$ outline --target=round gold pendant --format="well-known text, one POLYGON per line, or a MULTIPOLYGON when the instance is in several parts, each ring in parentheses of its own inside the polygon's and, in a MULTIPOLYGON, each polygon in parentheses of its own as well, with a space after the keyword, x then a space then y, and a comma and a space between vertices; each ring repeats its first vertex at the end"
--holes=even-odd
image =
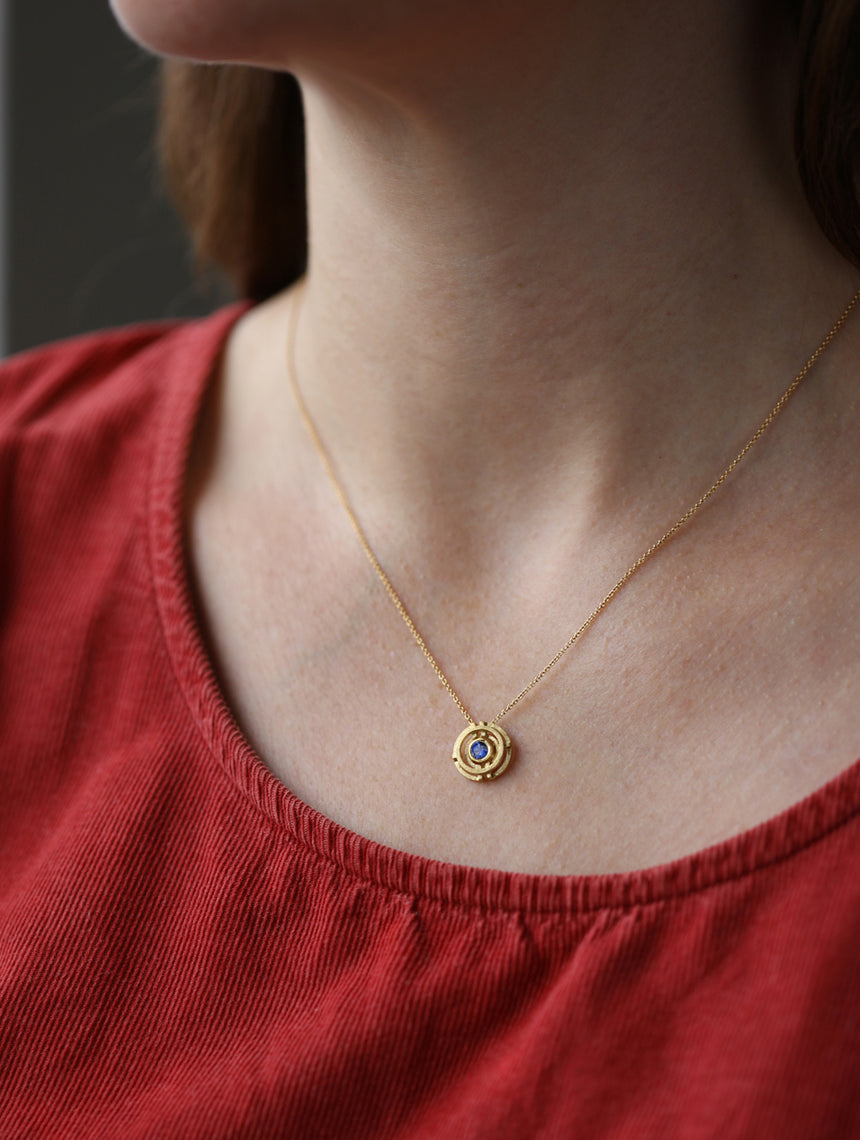
POLYGON ((452 757, 459 772, 465 777, 474 781, 487 781, 495 779, 502 775, 509 765, 512 757, 512 742, 507 733, 498 724, 483 722, 471 724, 461 732, 455 743, 452 757))

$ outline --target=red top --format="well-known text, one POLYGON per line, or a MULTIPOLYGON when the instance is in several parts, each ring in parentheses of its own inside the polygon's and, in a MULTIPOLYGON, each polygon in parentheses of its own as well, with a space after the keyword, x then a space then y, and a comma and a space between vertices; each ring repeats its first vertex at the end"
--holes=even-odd
POLYGON ((192 609, 183 556, 180 502, 189 444, 200 403, 224 338, 242 309, 234 307, 201 322, 100 334, 25 355, 0 368, 0 1137, 151 1138, 504 1138, 842 1138, 860 1133, 860 763, 778 818, 702 853, 645 872, 581 878, 522 875, 450 866, 383 848, 316 814, 273 778, 244 740, 218 690, 192 609))

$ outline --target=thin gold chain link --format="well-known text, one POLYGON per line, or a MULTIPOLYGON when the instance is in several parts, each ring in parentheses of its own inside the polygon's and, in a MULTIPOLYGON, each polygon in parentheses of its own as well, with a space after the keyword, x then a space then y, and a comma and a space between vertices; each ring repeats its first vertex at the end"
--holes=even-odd
MULTIPOLYGON (((540 682, 582 636, 636 573, 686 525, 700 509, 720 488, 775 420, 821 356, 834 340, 860 299, 859 289, 812 354, 747 442, 711 485, 678 519, 669 529, 636 559, 554 656, 528 684, 492 718, 494 722, 500 721, 540 682)), ((461 713, 470 724, 475 722, 468 709, 453 687, 417 628, 412 618, 372 549, 342 487, 306 405, 299 387, 295 362, 295 338, 301 298, 305 282, 296 288, 290 308, 287 347, 289 381, 303 424, 318 454, 329 479, 366 556, 417 644, 461 713)))

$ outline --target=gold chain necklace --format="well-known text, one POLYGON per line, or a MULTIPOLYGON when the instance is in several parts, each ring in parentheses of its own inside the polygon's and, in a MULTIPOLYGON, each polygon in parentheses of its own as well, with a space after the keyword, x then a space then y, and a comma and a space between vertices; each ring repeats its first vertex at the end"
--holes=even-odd
POLYGON ((287 348, 289 381, 301 418, 337 496, 368 559, 414 639, 466 721, 468 726, 456 737, 452 758, 458 771, 467 778, 477 782, 495 780, 508 768, 512 757, 512 740, 499 723, 535 687, 582 636, 636 573, 683 528, 724 483, 777 417, 820 357, 836 337, 860 298, 859 290, 744 446, 713 483, 677 520, 670 528, 635 560, 553 657, 530 682, 489 721, 476 721, 437 662, 371 547, 339 481, 300 391, 295 366, 295 336, 304 281, 297 289, 290 308, 287 348))

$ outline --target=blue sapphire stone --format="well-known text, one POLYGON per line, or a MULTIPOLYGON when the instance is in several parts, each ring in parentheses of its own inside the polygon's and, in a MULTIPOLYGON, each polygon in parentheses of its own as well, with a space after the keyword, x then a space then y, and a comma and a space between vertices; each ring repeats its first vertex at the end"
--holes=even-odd
POLYGON ((483 761, 489 754, 489 747, 483 742, 479 740, 472 743, 470 747, 470 754, 475 761, 483 761))

